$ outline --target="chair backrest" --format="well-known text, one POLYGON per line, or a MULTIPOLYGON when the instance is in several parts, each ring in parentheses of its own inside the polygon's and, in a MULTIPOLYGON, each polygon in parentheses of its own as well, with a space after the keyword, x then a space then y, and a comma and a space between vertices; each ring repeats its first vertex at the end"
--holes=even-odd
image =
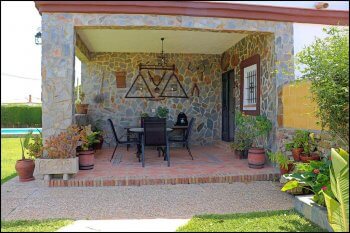
POLYGON ((145 118, 144 121, 143 125, 144 129, 144 141, 146 146, 165 146, 166 144, 166 119, 164 118, 145 118))
POLYGON ((194 125, 195 119, 193 116, 190 121, 187 129, 185 135, 185 140, 188 141, 189 141, 193 126, 194 125))
POLYGON ((117 143, 120 143, 119 139, 118 139, 116 131, 113 123, 111 119, 108 119, 108 121, 110 125, 115 139, 117 143))

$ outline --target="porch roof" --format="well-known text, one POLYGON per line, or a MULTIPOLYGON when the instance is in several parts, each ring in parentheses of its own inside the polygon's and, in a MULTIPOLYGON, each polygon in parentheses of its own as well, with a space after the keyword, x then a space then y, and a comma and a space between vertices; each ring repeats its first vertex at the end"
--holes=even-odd
POLYGON ((170 15, 179 15, 209 17, 234 18, 257 20, 263 20, 289 22, 308 23, 335 25, 349 25, 349 11, 335 10, 322 10, 301 8, 287 7, 265 6, 259 5, 231 3, 205 2, 179 1, 35 1, 35 5, 41 15, 44 12, 88 13, 103 13, 126 14, 147 14, 170 15))

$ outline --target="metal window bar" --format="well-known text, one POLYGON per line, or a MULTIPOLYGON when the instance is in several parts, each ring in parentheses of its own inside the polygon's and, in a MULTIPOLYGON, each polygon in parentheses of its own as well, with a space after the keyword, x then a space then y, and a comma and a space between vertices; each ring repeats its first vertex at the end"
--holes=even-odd
POLYGON ((257 86, 257 81, 256 70, 253 70, 248 72, 246 78, 248 87, 246 87, 247 91, 247 96, 248 98, 246 99, 249 104, 254 103, 252 104, 256 103, 256 99, 257 93, 256 94, 257 86))

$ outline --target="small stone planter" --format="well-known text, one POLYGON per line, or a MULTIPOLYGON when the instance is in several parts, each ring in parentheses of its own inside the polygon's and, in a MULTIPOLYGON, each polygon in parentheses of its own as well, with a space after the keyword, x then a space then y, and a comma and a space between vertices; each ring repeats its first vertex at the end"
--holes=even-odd
POLYGON ((333 232, 333 230, 329 224, 328 219, 327 210, 326 208, 315 203, 312 199, 313 195, 304 195, 300 196, 296 196, 294 202, 294 206, 295 210, 304 216, 308 219, 322 228, 328 230, 329 232, 333 232))
POLYGON ((70 175, 78 173, 79 169, 79 159, 77 156, 76 158, 58 159, 36 159, 35 162, 35 174, 39 175, 40 176, 44 176, 44 180, 50 180, 52 176, 53 175, 63 174, 63 180, 68 180, 70 176, 70 175))

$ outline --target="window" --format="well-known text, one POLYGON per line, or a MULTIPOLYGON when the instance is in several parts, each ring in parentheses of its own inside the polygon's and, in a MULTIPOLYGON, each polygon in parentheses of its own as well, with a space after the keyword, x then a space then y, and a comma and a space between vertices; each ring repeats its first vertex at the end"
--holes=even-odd
POLYGON ((260 55, 255 55, 241 62, 240 69, 241 78, 240 83, 240 91, 241 107, 240 105, 241 110, 244 114, 253 115, 260 115, 260 55))

